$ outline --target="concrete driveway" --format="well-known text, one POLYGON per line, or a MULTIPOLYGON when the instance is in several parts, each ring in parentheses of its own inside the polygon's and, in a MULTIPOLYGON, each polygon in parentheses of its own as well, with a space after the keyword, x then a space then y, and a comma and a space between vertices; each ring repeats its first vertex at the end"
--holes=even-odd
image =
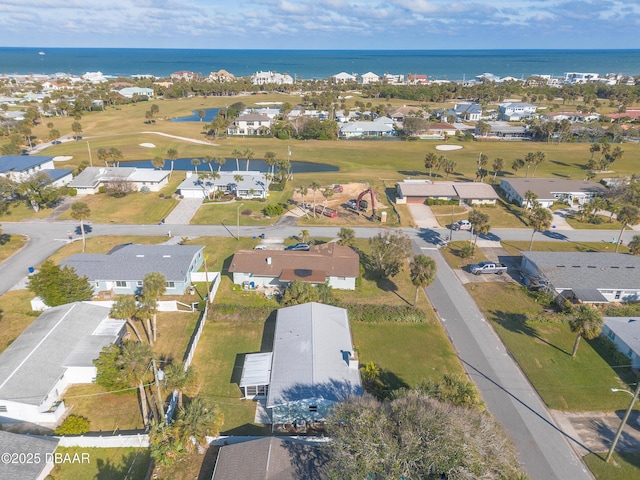
POLYGON ((432 211, 429 206, 422 204, 406 204, 412 217, 415 225, 420 228, 441 228, 432 211))

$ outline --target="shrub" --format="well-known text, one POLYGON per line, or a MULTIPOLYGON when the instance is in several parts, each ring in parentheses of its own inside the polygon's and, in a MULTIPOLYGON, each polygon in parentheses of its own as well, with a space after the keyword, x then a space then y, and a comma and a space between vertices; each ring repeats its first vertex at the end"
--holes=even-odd
POLYGON ((147 186, 143 186, 140 188, 140 192, 146 194, 150 192, 150 188, 147 186))
POLYGON ((77 196, 77 189, 73 188, 69 188, 67 192, 68 195, 72 197, 73 197, 77 196))
POLYGON ((103 194, 106 193, 106 187, 103 185, 98 188, 98 193, 99 193, 103 194))
POLYGON ((241 211, 241 215, 246 216, 250 216, 252 214, 252 210, 250 209, 244 209, 241 211))
POLYGON ((165 197, 164 193, 159 193, 159 198, 163 198, 165 197))
POLYGON ((278 182, 272 182, 269 186, 269 190, 272 191, 283 191, 286 186, 286 178, 283 178, 282 181, 278 182))
POLYGON ((467 244, 466 244, 458 250, 457 251, 457 255, 461 258, 468 258, 473 256, 475 251, 475 248, 473 244, 469 243, 467 244))
POLYGON ((63 422, 55 431, 55 435, 82 435, 88 432, 90 426, 90 422, 87 418, 80 416, 71 414, 63 422))
POLYGON ((426 319, 423 310, 415 308, 411 306, 401 306, 382 304, 344 304, 340 306, 348 310, 350 320, 368 323, 399 322, 402 323, 424 323, 426 319))
POLYGON ((283 206, 280 204, 270 204, 264 207, 263 211, 264 215, 271 217, 278 216, 283 214, 284 210, 283 206))

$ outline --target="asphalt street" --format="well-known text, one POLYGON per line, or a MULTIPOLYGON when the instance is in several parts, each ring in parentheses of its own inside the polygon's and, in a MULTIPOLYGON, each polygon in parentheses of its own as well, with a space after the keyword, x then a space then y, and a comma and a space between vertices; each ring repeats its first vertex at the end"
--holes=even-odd
MULTIPOLYGON (((575 439, 557 427, 545 406, 467 292, 437 250, 436 245, 450 234, 448 229, 405 229, 413 241, 415 253, 426 253, 436 260, 438 267, 438 277, 426 291, 444 326, 469 376, 476 382, 489 409, 504 426, 516 443, 522 465, 533 480, 565 479, 594 479, 570 445, 575 439)), ((22 250, 0 265, 0 295, 27 277, 29 267, 37 266, 68 241, 67 232, 72 231, 74 241, 80 241, 79 228, 77 222, 56 222, 36 221, 1 224, 5 233, 27 235, 30 239, 22 250)), ((170 227, 163 225, 89 224, 87 236, 126 235, 167 236, 170 227)), ((235 237, 238 231, 237 225, 171 225, 171 233, 174 237, 227 236, 235 237)), ((575 230, 558 232, 552 231, 537 233, 536 240, 610 242, 612 231, 575 230)), ((239 227, 241 237, 256 236, 263 233, 269 238, 286 238, 300 233, 300 227, 281 225, 268 227, 239 227)), ((532 231, 525 229, 495 229, 483 238, 490 240, 530 240, 532 231)), ((339 227, 307 227, 311 237, 337 237, 339 227)), ((358 238, 370 238, 385 228, 354 228, 358 238)), ((623 239, 627 243, 635 233, 631 231, 625 233, 623 239)))

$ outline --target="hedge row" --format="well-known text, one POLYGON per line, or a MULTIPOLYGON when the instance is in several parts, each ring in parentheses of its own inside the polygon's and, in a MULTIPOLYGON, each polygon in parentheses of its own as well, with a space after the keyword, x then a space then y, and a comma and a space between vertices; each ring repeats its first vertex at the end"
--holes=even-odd
POLYGON ((383 304, 343 304, 342 307, 347 309, 349 313, 349 317, 351 321, 371 323, 395 322, 410 323, 424 323, 426 319, 424 311, 410 306, 398 306, 383 304))

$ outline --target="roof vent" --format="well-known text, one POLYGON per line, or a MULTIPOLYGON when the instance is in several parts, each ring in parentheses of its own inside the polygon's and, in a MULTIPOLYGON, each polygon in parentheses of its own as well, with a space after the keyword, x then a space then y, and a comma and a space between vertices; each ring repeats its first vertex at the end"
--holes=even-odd
POLYGON ((136 257, 139 258, 144 258, 144 254, 137 254, 136 257))
POLYGON ((163 258, 171 258, 171 255, 163 255, 163 258))
POLYGON ((272 263, 272 257, 267 257, 266 259, 266 263, 269 265, 273 264, 272 263))

